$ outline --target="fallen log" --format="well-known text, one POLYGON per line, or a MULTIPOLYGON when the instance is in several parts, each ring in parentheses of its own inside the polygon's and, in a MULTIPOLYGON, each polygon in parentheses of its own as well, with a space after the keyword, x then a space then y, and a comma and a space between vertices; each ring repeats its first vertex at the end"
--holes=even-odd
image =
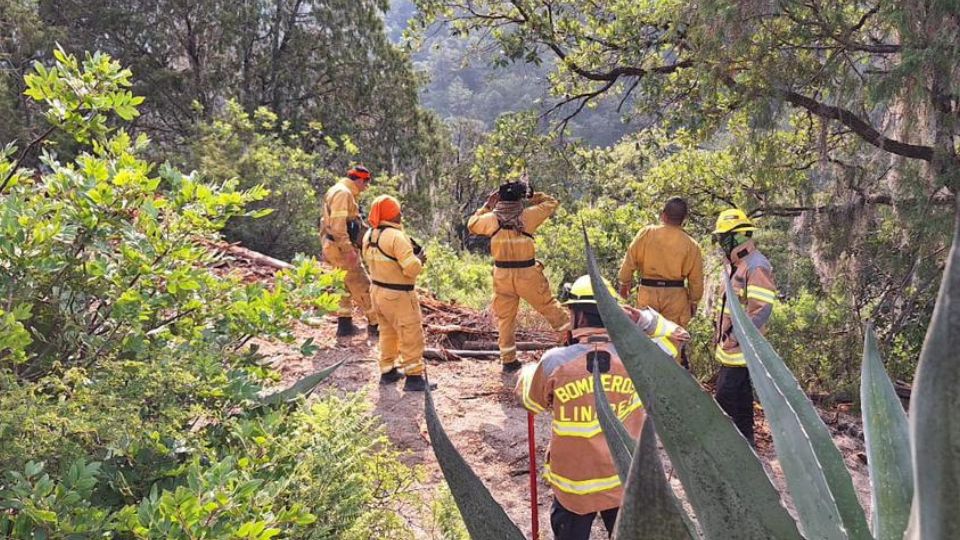
POLYGON ((473 334, 477 334, 488 333, 489 331, 477 328, 472 328, 454 324, 439 325, 429 324, 426 327, 427 331, 431 333, 442 334, 458 333, 473 334))
MULTIPOLYGON (((559 346, 556 342, 523 341, 515 343, 518 351, 537 351, 546 350, 559 346)), ((462 349, 467 350, 479 350, 483 351, 497 349, 498 345, 497 342, 489 341, 465 341, 462 345, 462 349)))
POLYGON ((487 359, 499 358, 499 350, 492 351, 488 350, 469 350, 447 349, 428 348, 424 350, 424 358, 429 359, 443 361, 456 361, 464 358, 487 359))

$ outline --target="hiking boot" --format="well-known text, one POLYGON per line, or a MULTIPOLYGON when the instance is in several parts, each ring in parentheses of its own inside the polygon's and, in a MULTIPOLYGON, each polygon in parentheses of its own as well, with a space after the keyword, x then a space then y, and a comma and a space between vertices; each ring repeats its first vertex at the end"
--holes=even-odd
POLYGON ((403 388, 404 391, 426 391, 428 384, 431 391, 437 388, 436 383, 428 383, 422 375, 413 375, 411 376, 407 376, 403 388))
POLYGON ((508 363, 502 364, 502 372, 506 374, 513 373, 521 369, 522 364, 519 360, 515 360, 508 363))
POLYGON ((368 324, 367 329, 367 339, 370 341, 375 341, 379 340, 380 333, 379 330, 379 326, 376 324, 368 324))
POLYGON ((394 383, 398 381, 402 376, 402 375, 397 368, 393 368, 389 371, 381 374, 379 385, 386 385, 394 383))
POLYGON ((359 328, 354 325, 351 317, 338 317, 338 325, 336 333, 337 338, 354 336, 359 332, 359 328))

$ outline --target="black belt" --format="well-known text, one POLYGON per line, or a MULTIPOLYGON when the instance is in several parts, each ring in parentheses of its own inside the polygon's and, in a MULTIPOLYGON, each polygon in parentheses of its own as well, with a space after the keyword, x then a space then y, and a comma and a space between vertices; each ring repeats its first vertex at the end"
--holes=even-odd
POLYGON ((374 280, 373 279, 372 283, 377 286, 387 289, 399 291, 403 291, 410 292, 415 290, 415 285, 385 283, 374 280))
POLYGON ((519 268, 526 268, 535 266, 537 260, 533 259, 528 260, 520 261, 494 261, 495 267, 500 268, 514 269, 519 268))
POLYGON ((669 280, 647 279, 640 279, 640 285, 643 286, 661 288, 681 288, 685 287, 685 280, 669 280))

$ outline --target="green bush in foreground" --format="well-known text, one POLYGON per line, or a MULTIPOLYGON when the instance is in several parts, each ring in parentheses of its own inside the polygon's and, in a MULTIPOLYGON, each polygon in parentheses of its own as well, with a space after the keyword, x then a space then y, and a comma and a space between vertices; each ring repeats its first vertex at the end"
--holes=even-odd
MULTIPOLYGON (((909 423, 880 359, 872 329, 867 330, 862 371, 861 396, 873 501, 873 515, 869 527, 843 459, 822 419, 783 361, 752 324, 738 303, 731 304, 737 337, 743 347, 755 389, 764 408, 796 514, 796 520, 785 510, 778 493, 752 448, 701 386, 638 330, 603 286, 594 253, 587 244, 588 264, 602 316, 682 484, 698 525, 694 527, 665 484, 661 467, 642 453, 654 454, 651 425, 639 443, 627 440, 610 418, 600 418, 627 492, 613 537, 657 539, 698 538, 788 539, 792 538, 901 540, 957 538, 960 533, 960 519, 955 506, 960 497, 960 468, 955 441, 960 440, 960 425, 950 413, 960 400, 955 389, 960 376, 956 355, 960 342, 960 238, 956 233, 932 322, 923 348, 909 423), (649 519, 651 512, 683 518, 673 526, 637 528, 636 523, 668 523, 649 519), (631 458, 636 466, 657 474, 632 474, 631 458)), ((428 425, 436 454, 473 539, 523 538, 443 433, 429 392, 426 399, 428 425)))
POLYGON ((244 209, 267 194, 260 185, 239 191, 232 179, 216 183, 144 160, 150 142, 117 128, 136 115, 140 99, 129 92, 131 74, 105 54, 88 55, 82 62, 58 49, 54 66, 37 65, 26 81, 26 95, 46 107, 51 130, 76 140, 77 155, 66 159, 44 151, 38 172, 21 167, 24 156, 45 140, 42 136, 19 152, 10 145, 0 152, 0 339, 0 489, 0 537, 26 539, 59 538, 406 538, 410 534, 398 511, 408 503, 413 473, 390 451, 359 396, 345 400, 327 398, 306 407, 302 399, 335 367, 310 375, 283 391, 265 394, 280 378, 247 343, 256 336, 291 342, 290 323, 309 310, 324 313, 337 306, 339 283, 314 260, 302 259, 268 285, 216 274, 209 244, 220 240, 218 232, 231 217, 260 215, 244 209))

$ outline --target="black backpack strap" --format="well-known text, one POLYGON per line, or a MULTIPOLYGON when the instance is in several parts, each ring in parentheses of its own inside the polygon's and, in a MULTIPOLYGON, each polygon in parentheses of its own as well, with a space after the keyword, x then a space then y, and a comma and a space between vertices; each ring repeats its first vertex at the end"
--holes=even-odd
POLYGON ((372 230, 370 234, 370 239, 368 243, 368 247, 373 246, 379 251, 386 257, 391 260, 395 262, 400 262, 397 258, 390 255, 385 252, 379 245, 379 240, 382 235, 382 233, 387 227, 379 226, 374 230, 378 231, 376 240, 373 239, 373 235, 372 230))

